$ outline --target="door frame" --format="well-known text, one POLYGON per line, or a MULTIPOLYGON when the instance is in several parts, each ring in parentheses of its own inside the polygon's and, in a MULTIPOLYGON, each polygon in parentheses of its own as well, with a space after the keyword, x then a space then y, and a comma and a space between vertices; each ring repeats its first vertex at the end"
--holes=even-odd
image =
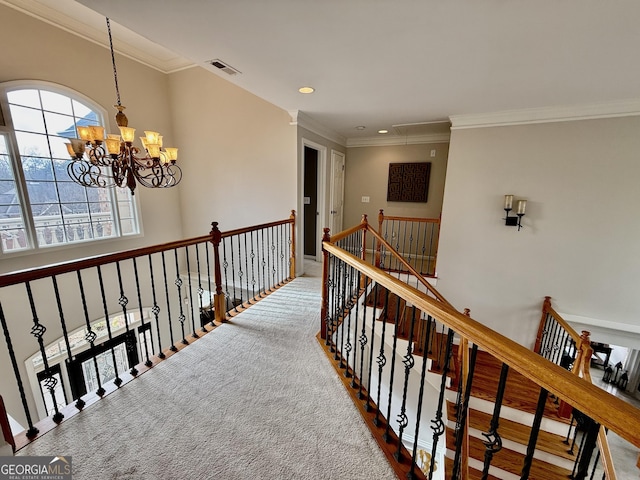
POLYGON ((316 229, 318 233, 318 238, 316 244, 316 252, 315 261, 322 262, 322 243, 320 240, 324 227, 327 223, 326 192, 327 147, 306 138, 302 136, 299 151, 299 168, 298 189, 299 193, 298 204, 298 210, 300 218, 298 223, 301 227, 299 230, 299 245, 304 245, 304 173, 304 148, 308 147, 318 151, 317 173, 318 189, 318 215, 316 215, 316 229))
POLYGON ((332 149, 331 152, 331 159, 330 192, 327 203, 330 210, 329 219, 328 220, 329 228, 332 228, 331 233, 332 234, 340 233, 333 230, 333 217, 331 213, 331 209, 333 208, 333 202, 335 190, 335 178, 334 174, 336 159, 335 157, 342 157, 343 170, 342 193, 341 191, 342 201, 342 213, 341 211, 342 222, 341 229, 344 228, 344 182, 346 166, 346 156, 344 152, 332 149))

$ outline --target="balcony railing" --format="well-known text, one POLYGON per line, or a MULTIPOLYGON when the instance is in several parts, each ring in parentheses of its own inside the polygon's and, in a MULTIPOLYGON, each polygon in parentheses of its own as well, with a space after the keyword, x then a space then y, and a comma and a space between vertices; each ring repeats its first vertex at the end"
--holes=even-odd
POLYGON ((15 437, 18 448, 170 356, 240 311, 282 286, 295 276, 295 215, 293 211, 287 219, 221 233, 215 221, 210 234, 186 240, 94 257, 0 276, 0 319, 7 347, 0 362, 3 395, 8 413, 27 428, 15 437))

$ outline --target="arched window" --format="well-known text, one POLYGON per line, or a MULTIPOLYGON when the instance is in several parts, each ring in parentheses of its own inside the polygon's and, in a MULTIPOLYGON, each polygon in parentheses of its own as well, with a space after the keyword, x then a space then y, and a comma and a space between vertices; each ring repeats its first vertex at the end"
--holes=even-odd
POLYGON ((0 118, 0 247, 3 253, 30 250, 124 236, 139 233, 138 217, 134 198, 124 189, 85 188, 73 182, 66 171, 70 160, 65 145, 67 138, 77 138, 76 127, 80 125, 104 125, 103 109, 85 97, 67 88, 42 82, 10 82, 0 85, 0 103, 2 110, 0 118))

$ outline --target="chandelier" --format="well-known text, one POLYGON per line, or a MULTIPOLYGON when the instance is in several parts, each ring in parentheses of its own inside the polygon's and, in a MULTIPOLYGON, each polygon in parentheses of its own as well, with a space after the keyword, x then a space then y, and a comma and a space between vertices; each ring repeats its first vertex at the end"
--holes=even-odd
POLYGON ((106 19, 117 99, 117 105, 113 105, 118 111, 115 118, 121 135, 105 134, 103 126, 77 126, 78 139, 72 137, 66 145, 71 158, 67 168, 68 174, 73 181, 85 187, 102 188, 128 187, 133 195, 137 184, 150 188, 166 188, 176 186, 182 178, 182 171, 176 163, 178 149, 163 147, 162 135, 154 131, 145 131, 145 136, 141 138, 142 150, 133 145, 136 130, 128 126, 128 120, 123 111, 125 107, 121 104, 110 23, 108 18, 106 19))

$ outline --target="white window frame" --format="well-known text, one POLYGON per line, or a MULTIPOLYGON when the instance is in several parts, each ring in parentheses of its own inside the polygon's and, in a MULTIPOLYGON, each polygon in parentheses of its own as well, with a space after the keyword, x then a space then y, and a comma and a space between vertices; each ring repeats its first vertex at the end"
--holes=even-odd
POLYGON ((29 244, 27 248, 13 251, 3 251, 0 244, 0 258, 9 257, 54 251, 60 249, 71 248, 105 242, 115 241, 142 235, 142 225, 137 196, 131 196, 132 208, 132 220, 135 226, 135 232, 123 235, 121 229, 121 220, 118 202, 115 189, 108 189, 112 211, 115 234, 105 238, 93 238, 80 241, 62 243, 51 246, 42 246, 38 245, 35 221, 28 195, 28 191, 10 110, 7 95, 9 91, 32 89, 45 90, 66 96, 83 104, 96 113, 100 124, 108 130, 107 112, 104 108, 88 97, 68 87, 50 82, 33 80, 20 80, 0 83, 0 135, 5 137, 11 161, 27 238, 29 244))

